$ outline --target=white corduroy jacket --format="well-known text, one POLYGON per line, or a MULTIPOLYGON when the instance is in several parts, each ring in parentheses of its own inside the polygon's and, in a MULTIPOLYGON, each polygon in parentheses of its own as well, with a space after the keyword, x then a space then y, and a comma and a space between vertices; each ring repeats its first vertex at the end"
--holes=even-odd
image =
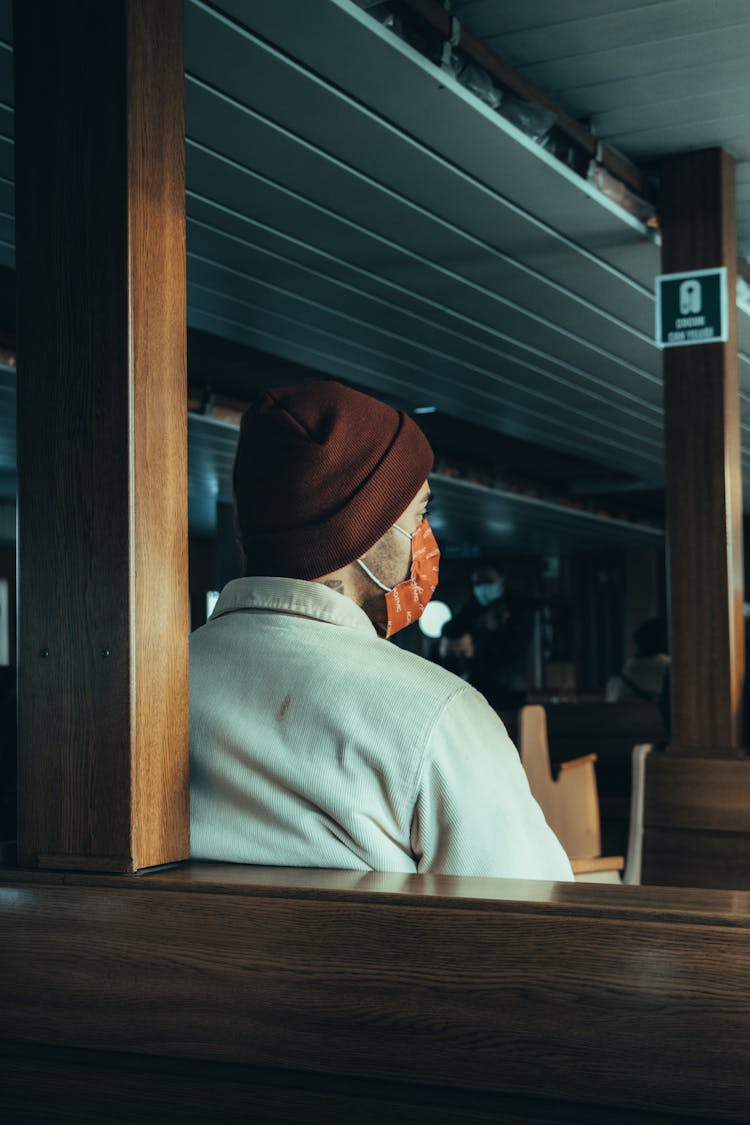
POLYGON ((270 865, 566 880, 573 878, 568 859, 531 795, 519 758, 499 718, 475 689, 442 668, 379 638, 366 614, 348 598, 318 583, 280 578, 246 578, 228 583, 209 622, 191 636, 191 853, 196 858, 270 865))

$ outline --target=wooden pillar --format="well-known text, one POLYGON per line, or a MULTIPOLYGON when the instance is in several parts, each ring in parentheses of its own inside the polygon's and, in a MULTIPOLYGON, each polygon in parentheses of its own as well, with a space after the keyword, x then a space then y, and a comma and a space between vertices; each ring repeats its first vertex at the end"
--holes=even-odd
POLYGON ((662 270, 670 273, 726 266, 728 281, 729 341, 664 350, 664 388, 672 662, 672 743, 677 752, 709 756, 737 757, 741 752, 744 661, 742 490, 740 457, 736 269, 735 167, 733 158, 723 150, 713 149, 673 156, 662 165, 662 270))
POLYGON ((743 559, 737 331, 734 160, 722 150, 709 150, 672 157, 662 165, 662 263, 665 274, 726 266, 728 277, 729 341, 664 350, 664 384, 672 660, 672 741, 667 754, 651 754, 647 761, 644 816, 643 883, 739 889, 750 887, 750 763, 742 752, 742 702, 744 683, 743 559))
POLYGON ((188 854, 188 658, 185 237, 182 0, 80 0, 68 5, 52 0, 14 2, 18 312, 19 646, 19 864, 125 872, 180 859, 188 854))

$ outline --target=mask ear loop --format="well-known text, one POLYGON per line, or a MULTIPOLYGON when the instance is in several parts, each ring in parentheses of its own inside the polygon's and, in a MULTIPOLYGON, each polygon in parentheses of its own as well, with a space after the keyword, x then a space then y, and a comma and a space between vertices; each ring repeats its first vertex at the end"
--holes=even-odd
MULTIPOLYGON (((357 559, 357 563, 372 581, 382 590, 387 593, 391 592, 393 588, 389 587, 377 578, 361 559, 357 559)), ((407 537, 411 542, 413 535, 398 525, 394 524, 393 527, 407 537)))
POLYGON ((379 588, 387 593, 390 593, 392 588, 381 582, 364 563, 361 559, 357 559, 357 563, 367 575, 379 588))

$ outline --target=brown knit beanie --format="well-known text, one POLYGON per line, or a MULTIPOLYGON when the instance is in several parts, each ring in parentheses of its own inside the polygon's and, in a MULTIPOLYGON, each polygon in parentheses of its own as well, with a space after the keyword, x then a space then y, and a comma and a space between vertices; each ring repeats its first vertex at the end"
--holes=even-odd
POLYGON ((243 415, 234 469, 234 485, 237 528, 246 558, 246 574, 314 579, 353 562, 373 546, 411 503, 433 466, 433 452, 423 433, 409 416, 365 394, 332 380, 273 389, 254 402, 243 415))

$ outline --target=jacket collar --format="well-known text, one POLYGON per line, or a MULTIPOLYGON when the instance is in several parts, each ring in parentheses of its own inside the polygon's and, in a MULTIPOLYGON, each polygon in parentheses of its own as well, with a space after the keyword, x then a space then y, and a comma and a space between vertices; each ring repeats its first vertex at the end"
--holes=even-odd
POLYGON ((252 610, 262 610, 292 614, 338 625, 376 633, 375 627, 361 608, 349 598, 319 583, 295 579, 276 577, 251 577, 232 580, 223 588, 210 620, 232 612, 252 610))

